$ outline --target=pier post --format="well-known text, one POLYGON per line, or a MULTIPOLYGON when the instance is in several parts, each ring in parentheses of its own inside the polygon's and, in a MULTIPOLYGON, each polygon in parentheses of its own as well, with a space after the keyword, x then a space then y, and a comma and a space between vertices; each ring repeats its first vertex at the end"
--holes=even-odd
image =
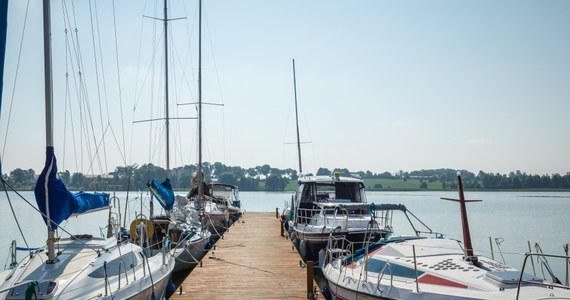
POLYGON ((279 218, 279 208, 276 208, 275 213, 275 217, 278 218, 279 218))
POLYGON ((313 291, 314 271, 314 265, 313 261, 307 261, 306 267, 307 273, 307 299, 311 299, 309 300, 315 299, 314 290, 313 291))

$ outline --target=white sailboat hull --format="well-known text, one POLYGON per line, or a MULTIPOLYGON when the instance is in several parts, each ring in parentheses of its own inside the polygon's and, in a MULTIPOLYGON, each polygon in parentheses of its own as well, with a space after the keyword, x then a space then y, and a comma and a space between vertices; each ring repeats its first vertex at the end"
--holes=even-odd
POLYGON ((54 264, 46 263, 46 256, 43 250, 25 258, 15 269, 1 274, 5 279, 0 286, 0 299, 25 299, 26 291, 31 289, 27 283, 38 282, 37 294, 39 299, 151 299, 153 295, 157 299, 161 299, 165 294, 167 284, 174 265, 174 260, 171 256, 159 254, 145 258, 141 248, 133 244, 124 243, 117 245, 115 239, 93 238, 89 240, 82 240, 62 239, 58 245, 60 252, 54 264))
POLYGON ((323 271, 329 285, 331 294, 338 299, 447 299, 451 300, 474 299, 516 299, 519 292, 519 299, 570 299, 570 291, 567 287, 550 283, 531 275, 526 275, 519 291, 518 287, 519 271, 485 257, 479 257, 478 267, 464 260, 464 253, 457 241, 442 239, 417 239, 390 243, 373 251, 365 257, 352 261, 333 260, 324 266, 323 271))

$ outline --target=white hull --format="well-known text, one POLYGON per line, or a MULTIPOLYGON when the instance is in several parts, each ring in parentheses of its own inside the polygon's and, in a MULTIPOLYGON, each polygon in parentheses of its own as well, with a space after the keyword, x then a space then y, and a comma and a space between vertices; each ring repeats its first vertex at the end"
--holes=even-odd
POLYGON ((209 231, 204 231, 204 233, 200 233, 199 237, 195 239, 191 239, 187 241, 183 241, 180 245, 172 250, 170 251, 175 258, 176 263, 173 272, 177 272, 192 268, 198 264, 206 254, 208 250, 207 245, 210 240, 211 235, 209 231))
POLYGON ((42 251, 27 257, 14 269, 1 274, 6 278, 0 286, 0 299, 25 299, 25 294, 28 287, 27 282, 39 282, 39 299, 149 299, 154 293, 155 299, 161 299, 164 295, 169 278, 174 266, 174 259, 169 255, 157 254, 147 259, 143 258, 141 248, 133 244, 124 243, 117 246, 114 239, 93 238, 88 240, 79 240, 61 239, 59 246, 59 254, 54 264, 46 264, 46 254, 42 251))
MULTIPOLYGON (((359 258, 355 261, 342 261, 336 258, 324 266, 323 271, 329 285, 331 293, 338 299, 451 299, 455 300, 466 299, 517 299, 519 271, 485 257, 479 256, 478 267, 464 260, 464 253, 457 241, 441 239, 417 239, 390 243, 372 251, 367 257, 359 258)), ((550 283, 534 276, 526 275, 524 280, 528 282, 521 285, 519 299, 570 299, 570 290, 566 287, 550 283)))

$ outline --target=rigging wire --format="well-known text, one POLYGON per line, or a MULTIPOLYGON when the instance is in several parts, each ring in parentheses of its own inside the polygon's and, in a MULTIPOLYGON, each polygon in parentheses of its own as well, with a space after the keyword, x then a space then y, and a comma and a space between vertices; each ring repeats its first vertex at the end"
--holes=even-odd
MULTIPOLYGON (((121 89, 121 79, 119 67, 119 60, 117 30, 116 17, 115 0, 112 1, 113 21, 114 34, 115 46, 115 52, 117 72, 117 79, 119 99, 120 112, 122 145, 122 156, 123 162, 126 167, 127 163, 127 159, 123 153, 126 153, 125 136, 125 131, 124 124, 125 122, 123 112, 122 87, 121 89)), ((112 131, 112 132, 114 136, 114 131, 112 131)))
MULTIPOLYGON (((101 43, 100 39, 99 28, 100 27, 98 21, 96 4, 94 4, 95 8, 94 10, 91 4, 91 0, 89 0, 89 14, 90 18, 91 38, 93 54, 95 75, 96 88, 97 94, 97 99, 99 107, 99 119, 100 123, 101 131, 104 137, 103 112, 101 97, 101 89, 99 75, 99 71, 96 46, 95 27, 98 33, 97 38, 100 47, 101 43), (93 17, 95 13, 95 24, 93 17)), ((105 81, 103 63, 103 55, 101 51, 101 75, 103 83, 103 91, 105 91, 105 81)), ((105 170, 108 170, 107 160, 106 159, 107 155, 105 142, 103 142, 103 155, 105 167, 105 170)), ((107 116, 108 118, 108 104, 107 106, 107 116)))
POLYGON ((4 193, 5 191, 6 197, 10 206, 11 211, 17 226, 20 234, 27 248, 29 248, 29 245, 26 239, 19 222, 12 204, 12 202, 8 192, 7 186, 14 191, 4 179, 4 178, 0 176, 0 181, 2 182, 4 193))
POLYGON ((220 78, 218 69, 216 61, 216 57, 213 49, 214 49, 211 36, 210 30, 205 7, 204 10, 204 17, 206 28, 207 33, 208 31, 208 39, 210 46, 210 51, 213 59, 212 60, 214 67, 214 71, 218 85, 218 91, 222 105, 222 140, 223 160, 226 164, 226 147, 225 124, 225 111, 224 106, 225 102, 222 91, 220 78))
MULTIPOLYGON (((75 54, 69 56, 69 60, 72 72, 72 74, 77 74, 79 78, 79 83, 76 76, 73 76, 74 88, 76 92, 79 114, 79 142, 75 138, 75 134, 73 137, 74 142, 73 143, 76 154, 79 153, 79 164, 76 164, 76 170, 84 170, 83 163, 84 159, 83 156, 84 135, 89 139, 89 131, 86 130, 86 126, 84 120, 85 113, 82 99, 85 94, 80 91, 84 91, 83 86, 82 62, 78 42, 79 41, 77 33, 78 32, 74 6, 72 1, 71 8, 72 13, 70 14, 68 6, 65 2, 62 2, 64 13, 64 22, 68 33, 70 28, 75 28, 74 31, 77 39, 74 39, 73 35, 70 34, 70 38, 66 39, 67 47, 69 48, 69 52, 75 54), (75 63, 77 63, 78 70, 75 69, 75 63), (79 152, 77 149, 77 144, 79 144, 79 152), (72 23, 72 17, 74 26, 72 23), (73 58, 73 57, 75 57, 75 62, 73 58)), ((70 114, 73 124, 73 114, 70 109, 70 114)), ((87 142, 87 152, 90 153, 90 148, 87 142)), ((81 184, 81 188, 84 184, 84 180, 81 184)), ((73 128, 76 126, 70 126, 73 128)))
MULTIPOLYGON (((64 141, 64 145, 66 145, 67 133, 66 135, 67 125, 67 108, 69 107, 70 120, 71 124, 74 124, 74 120, 72 111, 71 100, 70 101, 71 96, 69 92, 70 91, 69 74, 69 63, 73 61, 70 54, 71 52, 69 40, 70 39, 69 34, 68 25, 66 24, 64 29, 65 37, 65 59, 66 63, 65 68, 65 104, 64 141)), ((79 173, 79 166, 77 144, 75 130, 75 126, 68 126, 71 128, 72 134, 71 132, 73 150, 75 165, 75 173, 79 173)), ((63 16, 68 15, 67 7, 62 3, 62 11, 63 16)), ((66 147, 64 147, 63 166, 65 166, 66 156, 66 147)), ((74 65, 71 65, 72 70, 74 65)), ((66 19, 64 16, 64 20, 66 19)))
MULTIPOLYGON (((192 82, 196 82, 197 80, 194 72, 191 71, 195 69, 194 65, 193 54, 191 50, 191 42, 193 41, 194 37, 193 33, 197 23, 196 20, 198 20, 198 9, 199 3, 196 1, 194 17, 190 18, 193 22, 186 22, 186 30, 187 38, 185 39, 188 43, 188 51, 186 52, 186 56, 183 62, 179 60, 181 65, 184 66, 190 65, 190 72, 186 72, 186 67, 183 68, 183 79, 189 91, 191 99, 197 99, 197 89, 193 89, 193 85, 192 82)), ((189 139, 190 143, 189 148, 187 159, 185 159, 181 148, 180 151, 181 161, 184 166, 184 161, 193 161, 192 157, 197 148, 197 130, 195 131, 188 131, 190 132, 194 132, 193 136, 189 139)), ((185 2, 182 2, 184 15, 191 15, 188 13, 188 9, 185 2)), ((179 140, 182 141, 183 139, 179 131, 179 140)), ((197 103, 197 100, 192 101, 197 103)), ((181 90, 178 92, 181 93, 181 90)), ((176 57, 180 57, 179 55, 176 57)))
MULTIPOLYGON (((92 146, 89 142, 92 138, 94 145, 97 145, 97 139, 95 135, 95 127, 93 118, 93 114, 91 109, 89 95, 87 91, 85 67, 82 52, 80 45, 79 30, 76 21, 76 13, 74 3, 72 0, 72 8, 74 23, 74 30, 76 41, 76 57, 78 66, 79 86, 78 95, 80 107, 83 107, 83 114, 80 115, 82 119, 81 126, 84 134, 80 135, 82 139, 85 134, 86 138, 85 145, 88 159, 94 157, 92 146)), ((96 157, 99 170, 103 170, 101 158, 98 154, 96 157)), ((94 172, 90 167, 88 172, 94 172)), ((81 159, 83 165, 83 158, 82 160, 81 159)))
MULTIPOLYGON (((22 194, 15 189, 7 182, 3 179, 0 179, 0 180, 4 186, 4 189, 7 194, 8 191, 9 190, 5 188, 7 187, 26 203, 34 210, 37 212, 49 222, 52 222, 52 220, 48 218, 48 216, 42 212, 35 206, 28 201, 22 194)), ((87 248, 97 253, 98 253, 98 250, 91 246, 86 243, 80 239, 76 239, 76 241, 82 244, 87 248)), ((59 229, 70 236, 70 237, 74 235, 59 225, 58 228, 59 229)), ((25 239, 23 235, 23 233, 20 229, 20 233, 21 233, 24 240, 25 241, 25 239)), ((29 247, 26 241, 25 243, 28 248, 30 248, 29 247)), ((18 226, 20 228, 19 223, 18 226)), ((17 219, 16 222, 18 223, 17 219)), ((8 199, 10 199, 9 196, 8 199)))
POLYGON ((14 106, 14 102, 16 87, 18 81, 18 77, 21 59, 22 55, 23 43, 25 35, 29 9, 30 0, 28 0, 26 6, 26 7, 22 29, 20 43, 18 52, 18 56, 16 65, 15 74, 12 91, 12 94, 10 98, 10 103, 8 113, 6 129, 4 139, 4 145, 1 153, 0 162, 4 160, 4 156, 6 148, 9 129, 13 106, 14 106))

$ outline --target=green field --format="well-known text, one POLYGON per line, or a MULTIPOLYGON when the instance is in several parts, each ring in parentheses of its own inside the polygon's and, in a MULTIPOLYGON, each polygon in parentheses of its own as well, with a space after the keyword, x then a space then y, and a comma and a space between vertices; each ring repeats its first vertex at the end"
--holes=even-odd
MULTIPOLYGON (((388 191, 392 190, 397 191, 420 190, 421 180, 407 180, 407 181, 392 179, 363 179, 367 191, 375 190, 380 191, 388 191), (382 188, 375 188, 376 184, 381 184, 382 188)), ((442 190, 442 185, 440 181, 430 182, 425 181, 427 184, 427 190, 442 190)), ((295 191, 298 186, 297 181, 290 181, 284 190, 289 191, 295 191)))
MULTIPOLYGON (((389 190, 420 190, 421 180, 407 180, 407 181, 392 179, 365 179, 363 180, 367 190, 380 190, 384 191, 389 190), (380 189, 374 187, 378 184, 381 184, 382 188, 380 189)), ((427 190, 441 190, 442 186, 441 182, 437 181, 433 182, 423 181, 427 183, 427 190)))

